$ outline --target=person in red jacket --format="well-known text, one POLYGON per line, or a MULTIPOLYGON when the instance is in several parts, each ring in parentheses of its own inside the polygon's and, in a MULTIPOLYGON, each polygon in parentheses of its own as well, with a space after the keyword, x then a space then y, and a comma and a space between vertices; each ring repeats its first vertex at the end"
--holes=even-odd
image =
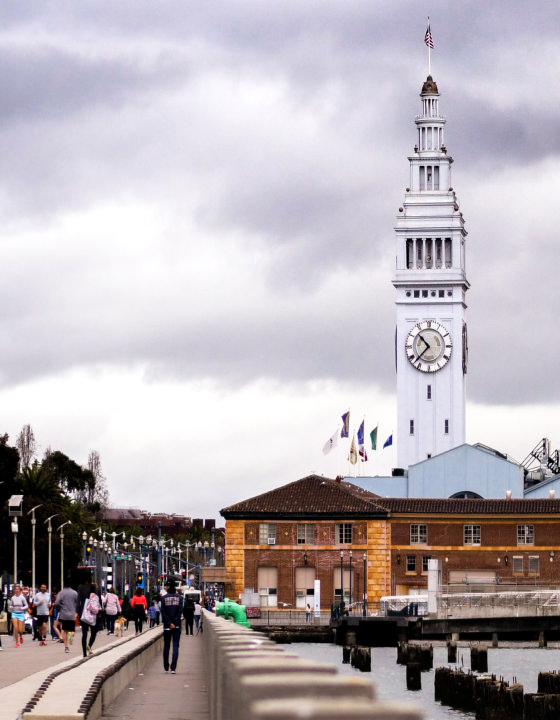
POLYGON ((141 588, 137 587, 135 593, 130 602, 133 614, 135 625, 135 636, 139 635, 142 631, 144 621, 146 620, 147 606, 147 600, 141 588))

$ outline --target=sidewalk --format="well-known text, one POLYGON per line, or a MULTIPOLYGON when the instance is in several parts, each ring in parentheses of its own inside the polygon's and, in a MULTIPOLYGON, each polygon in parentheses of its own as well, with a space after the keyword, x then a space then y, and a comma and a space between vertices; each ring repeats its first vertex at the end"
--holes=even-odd
POLYGON ((186 636, 183 628, 179 651, 179 658, 176 676, 164 671, 161 656, 155 659, 107 709, 102 716, 103 720, 115 720, 129 718, 136 720, 146 720, 180 718, 191 720, 209 720, 209 702, 202 656, 202 639, 200 635, 186 636))

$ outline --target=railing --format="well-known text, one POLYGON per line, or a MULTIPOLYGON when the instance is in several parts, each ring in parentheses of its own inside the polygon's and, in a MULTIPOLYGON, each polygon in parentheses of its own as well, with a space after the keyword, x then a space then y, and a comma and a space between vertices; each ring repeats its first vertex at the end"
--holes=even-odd
MULTIPOLYGON (((364 617, 363 602, 358 602, 351 605, 345 605, 341 614, 337 605, 332 611, 321 611, 317 614, 312 609, 309 619, 307 611, 301 609, 281 610, 268 608, 248 609, 247 616, 252 626, 287 625, 299 626, 307 624, 318 625, 328 625, 332 619, 342 617, 364 617)), ((367 602, 366 607, 366 616, 377 616, 381 614, 379 602, 367 602)))
POLYGON ((536 589, 531 591, 525 590, 490 593, 457 593, 451 594, 443 593, 438 596, 438 617, 509 617, 551 615, 560 615, 560 590, 544 590, 536 589))

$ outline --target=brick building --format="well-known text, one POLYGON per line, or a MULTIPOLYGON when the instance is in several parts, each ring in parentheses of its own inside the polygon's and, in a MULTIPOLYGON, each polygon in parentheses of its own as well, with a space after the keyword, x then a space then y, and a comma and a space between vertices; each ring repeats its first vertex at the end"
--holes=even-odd
POLYGON ((234 600, 249 589, 259 593, 261 607, 285 607, 304 608, 313 596, 315 581, 320 580, 320 606, 324 609, 340 603, 342 587, 346 604, 363 600, 364 571, 366 567, 366 591, 371 599, 388 594, 390 587, 389 536, 386 510, 376 505, 376 496, 352 484, 312 475, 277 489, 223 509, 221 513, 226 520, 226 594, 234 600))
POLYGON ((427 563, 430 558, 440 559, 443 584, 458 589, 487 590, 506 585, 553 585, 560 582, 560 501, 559 499, 484 499, 454 498, 440 499, 382 498, 348 482, 312 475, 224 509, 220 512, 226 520, 227 571, 226 594, 233 599, 250 590, 259 593, 261 607, 302 608, 312 601, 316 579, 320 582, 320 607, 326 609, 341 602, 341 586, 345 605, 363 602, 364 589, 373 608, 383 595, 418 593, 427 588, 427 563))

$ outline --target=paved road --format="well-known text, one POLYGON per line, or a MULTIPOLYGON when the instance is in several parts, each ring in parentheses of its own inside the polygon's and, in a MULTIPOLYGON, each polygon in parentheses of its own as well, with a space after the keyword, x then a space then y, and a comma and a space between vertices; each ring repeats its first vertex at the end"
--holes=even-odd
POLYGON ((182 632, 179 656, 176 676, 164 671, 161 657, 156 658, 105 711, 102 720, 153 720, 157 718, 164 720, 209 720, 208 694, 204 674, 202 658, 202 636, 187 636, 182 632))

